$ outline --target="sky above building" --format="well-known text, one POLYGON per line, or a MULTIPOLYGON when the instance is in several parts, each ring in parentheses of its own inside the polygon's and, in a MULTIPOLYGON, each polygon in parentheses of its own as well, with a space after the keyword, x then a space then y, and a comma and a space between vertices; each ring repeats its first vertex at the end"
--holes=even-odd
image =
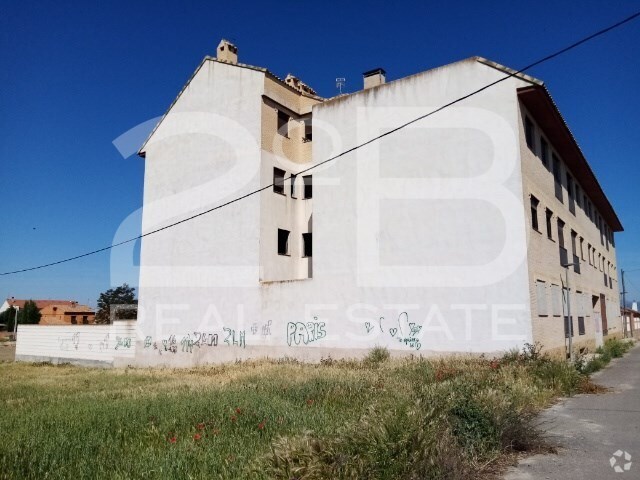
MULTIPOLYGON (((98 6, 85 2, 10 2, 3 5, 0 23, 0 158, 3 183, 0 198, 4 222, 0 240, 0 272, 47 263, 110 245, 123 222, 129 217, 131 236, 141 233, 135 214, 142 205, 144 162, 134 153, 158 117, 162 115, 205 55, 215 56, 216 45, 223 36, 238 45, 240 62, 266 67, 281 77, 292 72, 323 96, 337 95, 336 78, 346 78, 345 92, 362 89, 362 72, 382 66, 389 81, 477 54, 516 69, 635 12, 639 5, 634 1, 603 1, 526 3, 509 1, 475 2, 307 2, 111 1, 98 6)), ((544 80, 626 229, 616 237, 618 269, 628 269, 628 298, 640 298, 640 210, 637 114, 640 104, 637 87, 640 83, 640 21, 636 21, 526 73, 544 80)), ((102 253, 50 268, 0 277, 0 297, 33 298, 71 298, 94 306, 99 293, 124 279, 137 286, 135 270, 112 279, 109 252, 102 253)))

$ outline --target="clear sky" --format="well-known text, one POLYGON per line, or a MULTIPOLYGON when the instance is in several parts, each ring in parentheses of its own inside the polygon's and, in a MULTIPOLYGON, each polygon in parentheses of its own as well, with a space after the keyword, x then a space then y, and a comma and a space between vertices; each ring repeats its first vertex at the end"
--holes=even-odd
MULTIPOLYGON (((519 2, 511 0, 454 2, 378 1, 309 2, 282 0, 277 2, 147 1, 72 2, 66 1, 4 1, 0 10, 0 151, 2 230, 0 234, 0 272, 45 263, 111 244, 120 222, 142 205, 144 161, 133 154, 124 158, 112 142, 123 133, 162 114, 205 55, 213 55, 222 36, 238 44, 241 62, 266 67, 282 77, 291 71, 326 97, 336 94, 335 77, 346 77, 346 92, 361 89, 362 72, 379 66, 386 69, 388 81, 477 54, 516 69, 610 23, 629 15, 640 7, 637 1, 559 1, 519 2)), ((528 73, 544 80, 626 228, 617 238, 618 269, 640 268, 640 166, 638 161, 640 94, 640 21, 636 21, 528 73)), ((77 299, 94 305, 99 292, 110 287, 109 268, 109 252, 55 267, 0 278, 0 297, 77 299)), ((630 297, 640 298, 640 271, 628 274, 630 297)))

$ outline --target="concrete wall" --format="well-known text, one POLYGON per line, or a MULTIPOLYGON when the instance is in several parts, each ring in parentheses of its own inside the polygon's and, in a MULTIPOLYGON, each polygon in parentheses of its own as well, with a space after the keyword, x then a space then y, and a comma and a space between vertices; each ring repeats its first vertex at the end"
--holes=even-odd
POLYGON ((54 363, 73 363, 87 365, 124 366, 134 363, 136 343, 136 321, 118 321, 111 325, 19 325, 16 347, 16 361, 46 361, 54 363))

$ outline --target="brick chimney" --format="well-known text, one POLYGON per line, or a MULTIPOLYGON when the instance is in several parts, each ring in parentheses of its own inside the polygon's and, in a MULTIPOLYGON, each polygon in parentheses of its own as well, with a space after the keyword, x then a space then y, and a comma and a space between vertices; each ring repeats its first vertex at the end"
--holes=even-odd
POLYGON ((368 89, 374 87, 384 84, 386 79, 386 71, 381 68, 377 68, 363 73, 364 89, 368 89))
POLYGON ((238 50, 236 46, 228 41, 222 38, 217 48, 217 59, 220 60, 231 63, 236 64, 238 63, 238 50))

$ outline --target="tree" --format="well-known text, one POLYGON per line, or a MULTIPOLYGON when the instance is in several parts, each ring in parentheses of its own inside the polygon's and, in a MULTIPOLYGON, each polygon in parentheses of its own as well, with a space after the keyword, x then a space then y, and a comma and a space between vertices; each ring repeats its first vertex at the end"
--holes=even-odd
MULTIPOLYGON (((111 306, 116 305, 137 305, 137 300, 135 297, 135 288, 125 283, 123 285, 106 291, 100 294, 97 303, 98 311, 96 315, 96 323, 107 324, 111 322, 111 306)), ((137 315, 137 308, 126 308, 118 307, 116 314, 116 319, 136 319, 137 315)))
POLYGON ((16 312, 16 310, 13 306, 1 313, 0 314, 0 324, 5 324, 8 332, 13 332, 16 312))
POLYGON ((22 309, 19 310, 18 315, 18 324, 38 324, 41 318, 41 314, 36 304, 33 300, 27 300, 22 309))

